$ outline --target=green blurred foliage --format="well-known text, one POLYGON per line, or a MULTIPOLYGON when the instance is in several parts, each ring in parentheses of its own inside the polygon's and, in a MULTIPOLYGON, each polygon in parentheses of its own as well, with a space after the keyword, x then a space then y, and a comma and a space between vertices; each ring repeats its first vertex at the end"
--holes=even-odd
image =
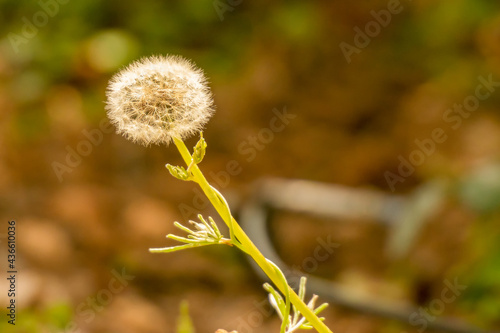
POLYGON ((463 276, 467 281, 468 286, 460 300, 459 307, 463 309, 465 313, 468 313, 471 320, 484 327, 491 325, 498 325, 500 309, 500 242, 500 232, 499 228, 500 214, 500 209, 497 208, 496 213, 480 219, 477 222, 474 229, 474 236, 471 241, 471 253, 469 254, 470 260, 463 269, 463 276))
POLYGON ((180 311, 179 316, 177 320, 177 333, 195 333, 195 328, 194 330, 193 322, 189 314, 189 306, 187 301, 183 301, 180 305, 180 311))
POLYGON ((459 195, 464 203, 477 211, 485 214, 500 211, 500 165, 496 164, 490 164, 473 171, 468 177, 463 178, 459 191, 459 195))
POLYGON ((73 319, 74 310, 70 304, 66 303, 57 303, 38 309, 28 309, 17 311, 15 325, 11 325, 5 320, 0 321, 0 331, 3 332, 30 333, 51 332, 56 332, 65 331, 73 319))

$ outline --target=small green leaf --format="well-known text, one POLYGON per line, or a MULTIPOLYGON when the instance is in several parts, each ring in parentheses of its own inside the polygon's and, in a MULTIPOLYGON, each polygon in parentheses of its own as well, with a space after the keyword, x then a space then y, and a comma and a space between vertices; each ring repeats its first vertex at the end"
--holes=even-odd
POLYGON ((169 171, 171 175, 178 179, 183 180, 189 180, 189 175, 187 171, 186 171, 184 167, 175 166, 168 164, 166 164, 166 167, 169 171))
POLYGON ((203 136, 202 132, 200 132, 200 139, 195 146, 194 149, 192 157, 195 164, 199 164, 203 159, 205 155, 206 151, 207 144, 203 136))
POLYGON ((263 287, 270 295, 274 301, 275 302, 274 306, 278 313, 282 321, 286 312, 286 305, 283 299, 279 293, 268 283, 264 283, 263 287))

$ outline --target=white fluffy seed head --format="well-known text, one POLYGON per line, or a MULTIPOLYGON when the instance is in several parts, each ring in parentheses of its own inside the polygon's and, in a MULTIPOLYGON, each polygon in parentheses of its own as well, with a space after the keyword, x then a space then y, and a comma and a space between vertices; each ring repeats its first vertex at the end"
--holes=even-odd
POLYGON ((118 132, 133 141, 147 146, 151 144, 169 144, 173 137, 184 139, 200 131, 214 112, 212 95, 203 72, 188 60, 179 56, 154 56, 136 61, 113 76, 110 81, 107 90, 107 101, 106 108, 109 119, 116 127, 118 132))

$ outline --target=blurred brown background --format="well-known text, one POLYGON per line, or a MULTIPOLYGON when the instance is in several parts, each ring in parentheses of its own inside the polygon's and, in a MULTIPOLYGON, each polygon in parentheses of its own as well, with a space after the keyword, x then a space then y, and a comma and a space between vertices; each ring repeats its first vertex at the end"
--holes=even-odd
MULTIPOLYGON (((269 314, 260 280, 237 250, 215 247, 162 255, 148 253, 148 248, 174 245, 164 237, 173 230, 173 221, 186 222, 186 209, 214 214, 197 199, 194 184, 173 179, 163 165, 182 163, 175 147, 143 147, 129 142, 107 127, 104 105, 106 84, 112 74, 134 59, 153 54, 182 54, 204 69, 214 93, 217 111, 204 130, 209 150, 200 168, 232 202, 245 200, 255 180, 269 176, 304 179, 404 194, 434 179, 444 179, 451 185, 441 206, 418 235, 408 254, 399 260, 390 260, 384 250, 389 230, 369 220, 346 224, 290 214, 282 216, 272 228, 280 254, 292 266, 311 255, 318 235, 330 235, 341 247, 313 273, 384 299, 402 299, 424 308, 441 294, 444 279, 457 279, 468 288, 438 316, 454 316, 486 329, 500 329, 500 167, 500 116, 499 112, 500 52, 500 3, 486 0, 342 1, 237 1, 224 0, 128 1, 28 1, 0 0, 0 197, 2 272, 7 262, 6 242, 7 220, 17 220, 18 310, 15 330, 2 319, 1 332, 176 332, 180 302, 186 299, 196 332, 213 332, 219 328, 249 332, 278 332, 279 318, 269 314), (413 171, 391 187, 387 174, 398 175, 401 162, 420 148, 415 141, 429 139, 439 127, 446 137, 413 171), (277 109, 293 115, 282 131, 265 136, 277 109), (216 177, 232 159, 239 163, 242 171, 225 182, 216 177), (469 101, 472 112, 446 111, 469 101), (488 98, 474 100, 479 85, 488 98), (484 88, 484 79, 494 82, 484 88)), ((335 333, 418 332, 421 326, 367 315, 332 305, 325 311, 326 323, 335 333)), ((7 304, 7 282, 2 278, 1 304, 7 304)), ((197 140, 186 141, 190 148, 197 140)))

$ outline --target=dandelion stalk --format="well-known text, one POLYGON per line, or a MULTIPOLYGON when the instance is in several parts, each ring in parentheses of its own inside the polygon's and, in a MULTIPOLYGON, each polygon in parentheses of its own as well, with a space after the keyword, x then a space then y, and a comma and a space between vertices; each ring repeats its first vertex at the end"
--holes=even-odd
MULTIPOLYGON (((206 143, 202 135, 191 155, 183 140, 199 132, 214 112, 213 99, 203 72, 188 60, 177 56, 141 58, 113 76, 108 86, 106 110, 111 122, 116 126, 118 132, 134 142, 146 145, 175 143, 187 167, 167 165, 169 172, 178 179, 197 182, 229 229, 230 239, 223 238, 214 221, 210 218, 210 225, 200 216, 201 223, 191 221, 195 229, 190 229, 178 223, 174 225, 189 235, 184 237, 169 234, 168 237, 184 244, 183 245, 151 250, 151 252, 170 252, 195 247, 219 244, 233 245, 252 257, 285 297, 284 306, 280 313, 283 319, 281 332, 285 333, 286 327, 298 325, 302 328, 309 328, 303 322, 289 316, 290 309, 302 315, 312 327, 321 333, 332 333, 318 316, 313 304, 306 305, 303 300, 303 295, 297 295, 288 284, 284 275, 275 264, 266 259, 235 220, 224 197, 213 187, 208 182, 198 166, 205 156, 206 143)), ((275 300, 281 297, 276 292, 275 300)))
MULTIPOLYGON (((262 254, 231 215, 228 215, 228 210, 219 198, 217 194, 199 169, 198 165, 194 164, 191 168, 193 179, 200 187, 224 221, 228 227, 233 229, 234 236, 238 241, 244 251, 253 258, 253 259, 270 279, 279 290, 284 294, 289 296, 290 301, 294 306, 311 324, 319 333, 331 333, 331 331, 320 319, 303 301, 282 278, 282 273, 277 271, 275 265, 270 263, 262 254)), ((174 137, 173 140, 181 155, 186 165, 191 165, 192 156, 183 141, 174 137)))

